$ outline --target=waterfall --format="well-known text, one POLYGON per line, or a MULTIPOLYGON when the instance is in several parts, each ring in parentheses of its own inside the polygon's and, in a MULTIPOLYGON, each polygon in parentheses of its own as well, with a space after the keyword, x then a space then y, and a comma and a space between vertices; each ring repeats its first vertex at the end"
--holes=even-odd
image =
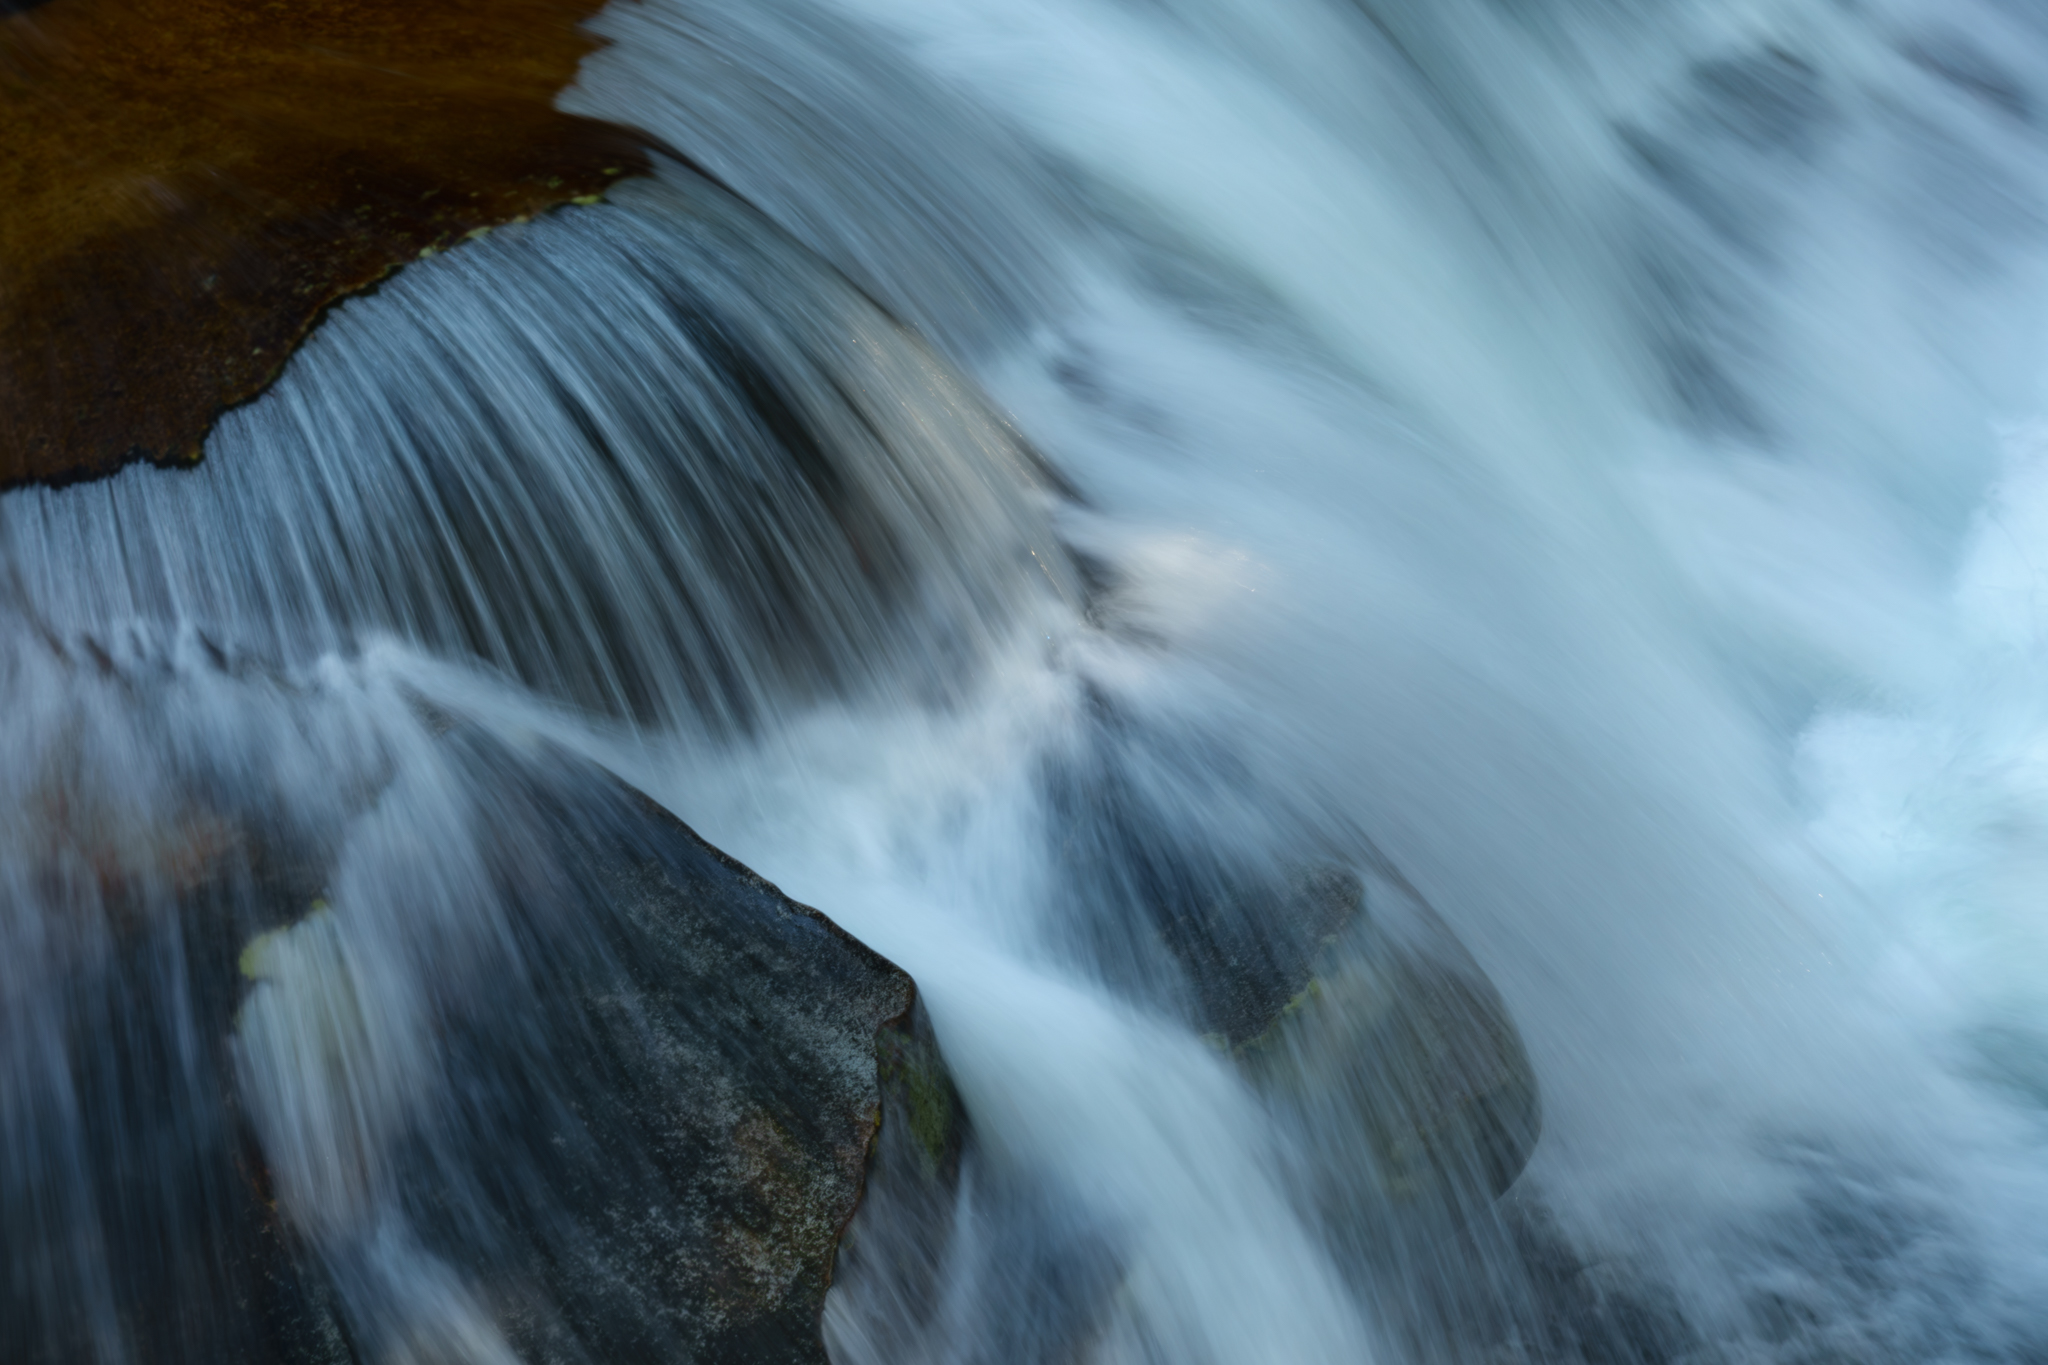
MULTIPOLYGON (((372 1360, 517 1360, 483 1271, 502 1232, 480 1216, 443 1227, 399 1193, 404 1161, 489 1162, 494 1131, 463 1098, 452 1028, 598 931, 520 898, 523 763, 559 751, 606 766, 915 977, 978 1139, 921 1294, 887 1258, 863 1257, 831 1291, 824 1337, 835 1362, 2035 1361, 2048 1347, 2048 919, 2043 918, 2048 447, 2041 387, 2048 25, 2024 0, 1002 0, 616 0, 563 108, 641 129, 665 149, 654 176, 423 261, 329 315, 268 394, 224 419, 199 466, 0 496, 0 899, 0 1197, 21 1339, 69 1360, 149 1358, 115 1307, 158 1251, 122 1240, 124 1207, 199 1229, 230 1171, 190 1160, 177 1097, 232 1076, 288 1213, 328 1268, 352 1348, 372 1360), (1542 1141, 1507 1196, 1480 1180, 1404 1204, 1342 1091, 1415 1083, 1393 1056, 1290 1107, 1248 1079, 1161 904, 1206 906, 1215 951, 1251 969, 1301 935, 1288 898, 1333 868, 1364 887, 1364 918, 1444 973, 1497 986, 1542 1088, 1542 1141), (163 986, 214 943, 274 945, 253 1004, 163 986), (193 922, 194 868, 232 867, 193 922), (152 1075, 147 1113, 107 1098, 152 1075)), ((190 1263, 162 1291, 170 1319, 198 1321, 222 1272, 190 1263)))

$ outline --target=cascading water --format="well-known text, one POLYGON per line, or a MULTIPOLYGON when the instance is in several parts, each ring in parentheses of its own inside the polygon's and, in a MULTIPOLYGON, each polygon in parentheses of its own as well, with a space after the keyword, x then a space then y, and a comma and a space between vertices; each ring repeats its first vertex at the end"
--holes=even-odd
MULTIPOLYGON (((522 755, 557 747, 596 757, 916 976, 980 1137, 962 1202, 919 1274, 864 1253, 827 1306, 837 1361, 2034 1360, 2048 1352, 2048 954, 2039 917, 2042 470, 2037 391, 2048 24, 2019 0, 1917 4, 1239 0, 650 0, 614 6, 567 106, 641 128, 696 164, 418 265, 324 323, 272 392, 222 424, 201 467, 0 498, 6 733, 0 1188, 20 1355, 120 1361, 151 1350, 113 1308, 158 1254, 127 1229, 204 1224, 217 1184, 175 1101, 231 1069, 288 1216, 329 1273, 352 1347, 371 1360, 516 1359, 486 1273, 498 1224, 422 1210, 405 1172, 490 1163, 495 1128, 459 1085, 458 1026, 580 929, 515 903, 522 755), (1237 963, 1294 932, 1274 907, 1311 868, 1363 877, 1368 917, 1441 965, 1476 958, 1519 1024, 1543 1090, 1543 1143, 1512 1195, 1488 1205, 1482 1180, 1406 1204, 1342 1105, 1344 1085, 1402 1085, 1394 1058, 1292 1108, 1261 1095, 1203 1033, 1202 975, 1165 906, 1223 906, 1205 932, 1237 963), (224 857, 239 869, 207 913, 238 944, 319 897, 247 1005, 164 988, 198 949, 179 869, 224 857), (131 1072, 162 1075, 147 1113, 111 1104, 131 1072), (109 1135, 141 1131, 154 1164, 122 1165, 109 1135)), ((179 1341, 200 1341, 212 1278, 193 1264, 162 1292, 179 1341)))

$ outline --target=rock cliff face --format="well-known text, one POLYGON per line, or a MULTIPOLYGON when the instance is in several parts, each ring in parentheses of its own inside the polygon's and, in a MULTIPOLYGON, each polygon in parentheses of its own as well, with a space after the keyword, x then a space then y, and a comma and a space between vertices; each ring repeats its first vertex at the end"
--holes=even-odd
POLYGON ((599 6, 587 0, 303 0, 267 7, 230 0, 20 0, 0 5, 0 113, 8 149, 0 164, 0 487, 97 477, 134 461, 190 463, 219 412, 259 394, 328 305, 405 263, 481 230, 593 194, 644 165, 637 140, 616 127, 559 113, 551 103, 593 43, 576 25, 599 6))

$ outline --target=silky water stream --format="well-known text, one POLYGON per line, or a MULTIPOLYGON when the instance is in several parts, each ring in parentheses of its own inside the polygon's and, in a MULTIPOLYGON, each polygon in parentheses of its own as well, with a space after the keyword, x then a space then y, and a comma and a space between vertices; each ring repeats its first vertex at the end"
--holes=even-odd
POLYGON ((148 1280, 161 1323, 223 1314, 220 1273, 130 1234, 208 1225, 221 1171, 180 1167, 180 1103, 229 1068, 287 1217, 328 1270, 353 1349, 376 1361, 517 1359, 485 1280, 492 1226, 427 1227, 399 1191, 405 1161, 487 1168, 494 1131, 464 1091, 446 1020, 518 997, 551 942, 507 908, 520 772, 556 750, 603 763, 914 974, 976 1129, 959 1205, 937 1229, 858 1226, 824 1325, 840 1365, 954 1361, 2037 1361, 2048 1358, 2048 649, 2048 439, 2039 429, 2048 21, 2021 0, 1846 6, 1815 0, 762 0, 617 3, 565 106, 641 128, 693 163, 422 263, 329 317, 269 394, 223 421, 201 466, 0 498, 1 809, 0 1122, 12 1340, 57 1359, 151 1360, 150 1329, 116 1311, 148 1280), (1542 1094, 1542 1142, 1504 1199, 1482 1160, 1441 1163, 1418 1195, 1358 1123, 1414 1077, 1403 1056, 1308 1055, 1306 1098, 1278 1102, 1219 1043, 1170 907, 1206 906, 1208 947, 1237 966, 1299 939, 1289 889, 1336 869, 1365 888, 1364 921, 1459 980, 1490 979, 1517 1023, 1542 1094), (282 971, 347 983, 347 1000, 274 991, 247 1008, 164 988, 205 934, 240 942, 318 900, 282 971), (194 913, 180 872, 232 845, 243 869, 194 913))

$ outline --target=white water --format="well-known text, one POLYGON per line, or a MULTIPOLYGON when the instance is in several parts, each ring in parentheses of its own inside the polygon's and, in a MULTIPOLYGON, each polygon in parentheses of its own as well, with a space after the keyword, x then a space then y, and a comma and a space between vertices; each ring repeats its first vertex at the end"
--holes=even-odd
MULTIPOLYGON (((139 716, 105 754, 148 753, 168 773, 250 711, 231 772, 263 771, 280 800, 335 804, 302 775, 285 712, 368 728, 426 809, 453 800, 403 694, 509 734, 544 732, 611 762, 719 844, 907 967, 919 980, 986 1147, 986 1196, 954 1250, 944 1312, 914 1329, 880 1320, 888 1297, 845 1286, 827 1317, 837 1360, 1335 1361, 1368 1359, 2035 1360, 2048 1348, 2048 810, 2047 447, 2039 433, 2048 25, 2015 4, 1489 4, 1476 0, 762 0, 652 0, 611 10, 569 106, 647 128, 748 201, 804 250, 685 180, 463 250, 338 313, 273 394, 222 428, 201 471, 9 496, 1 522, 23 618, 121 680, 67 691, 54 664, 17 665, 6 686, 43 710, 139 716), (1214 844, 1254 864, 1369 838, 1429 899, 1506 995, 1544 1086, 1545 1137, 1516 1197, 1588 1266, 1560 1291, 1510 1226, 1393 1271, 1328 1233, 1288 1186, 1283 1137, 1225 1064, 1099 946, 1119 888, 1076 884, 1053 774, 1103 770, 1134 782, 1176 848, 1214 844), (789 388, 891 565, 834 541, 831 480, 784 478, 698 332, 663 319, 669 271, 789 388), (1008 427, 804 254, 831 265, 991 393, 1008 427), (1660 1324, 1631 1338, 1570 1326, 1593 1299, 1660 1324), (769 528, 739 560, 699 548, 732 523, 769 528), (1062 1318, 1059 1266, 1112 1284, 1062 1318), (1108 580, 1084 609, 1060 543, 1108 580), (1076 495, 1053 497, 1010 426, 1076 495), (196 639, 254 672, 217 678, 196 639)), ((365 1318, 444 1315, 451 1342, 476 1310, 459 1286, 398 1309, 362 1289, 365 1318)), ((8 767, 30 789, 44 741, 23 732, 8 767)))

